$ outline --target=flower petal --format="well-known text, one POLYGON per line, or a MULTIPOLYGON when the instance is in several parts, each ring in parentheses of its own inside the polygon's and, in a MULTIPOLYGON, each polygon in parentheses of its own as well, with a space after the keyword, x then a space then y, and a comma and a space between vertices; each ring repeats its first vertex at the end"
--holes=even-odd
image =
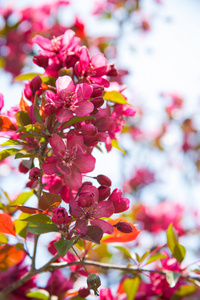
POLYGON ((112 225, 106 221, 99 219, 95 220, 92 220, 90 221, 91 225, 100 227, 103 231, 105 233, 112 234, 114 230, 112 225))
POLYGON ((55 155, 62 157, 66 154, 66 148, 64 143, 62 139, 58 134, 54 134, 49 140, 49 142, 52 148, 55 155))

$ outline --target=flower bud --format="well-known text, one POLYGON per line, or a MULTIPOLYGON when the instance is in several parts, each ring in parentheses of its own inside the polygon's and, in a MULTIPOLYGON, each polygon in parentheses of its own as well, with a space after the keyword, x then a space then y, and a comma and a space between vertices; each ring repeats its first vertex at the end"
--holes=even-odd
POLYGON ((106 186, 111 186, 112 182, 111 181, 107 176, 103 175, 98 175, 96 178, 99 184, 106 186))
POLYGON ((107 74, 109 76, 117 76, 118 75, 118 71, 117 70, 114 66, 114 64, 110 64, 110 69, 107 74))
POLYGON ((30 88, 33 94, 37 93, 35 92, 39 90, 41 86, 42 80, 39 75, 35 76, 30 82, 30 88))
POLYGON ((53 115, 56 111, 56 107, 52 104, 50 103, 46 103, 44 107, 44 113, 49 116, 49 115, 53 115))
POLYGON ((30 169, 26 167, 23 163, 23 161, 21 161, 18 167, 19 172, 26 174, 29 170, 30 169))
POLYGON ((34 181, 38 180, 39 176, 40 178, 41 173, 40 169, 37 167, 35 167, 31 169, 29 173, 29 178, 34 181))
POLYGON ((99 277, 100 276, 95 275, 97 274, 92 273, 90 275, 89 273, 87 280, 88 288, 94 290, 96 296, 97 295, 98 295, 97 289, 101 286, 101 281, 99 277))
POLYGON ((97 131, 97 128, 92 124, 87 124, 83 126, 82 127, 82 133, 85 135, 96 135, 97 131))
POLYGON ((93 90, 91 97, 93 98, 101 96, 103 92, 104 88, 101 86, 97 84, 92 84, 93 90))
POLYGON ((90 291, 89 288, 83 288, 85 287, 81 288, 80 288, 78 292, 79 297, 84 298, 85 298, 90 295, 90 291))
POLYGON ((95 108, 99 108, 100 107, 104 104, 104 100, 103 97, 97 97, 93 98, 90 102, 92 102, 95 108))
POLYGON ((57 224, 59 225, 63 224, 67 224, 71 219, 71 217, 69 217, 67 211, 62 207, 58 207, 60 208, 56 208, 51 212, 53 212, 52 221, 57 224))
POLYGON ((125 222, 119 222, 116 224, 112 226, 115 227, 120 231, 124 233, 131 233, 133 231, 132 227, 129 223, 125 222))
POLYGON ((110 194, 110 187, 101 185, 102 186, 98 187, 99 193, 99 201, 102 201, 106 199, 110 194))
POLYGON ((37 65, 44 68, 44 69, 47 68, 48 64, 48 59, 50 58, 39 55, 35 55, 33 58, 33 62, 37 65))

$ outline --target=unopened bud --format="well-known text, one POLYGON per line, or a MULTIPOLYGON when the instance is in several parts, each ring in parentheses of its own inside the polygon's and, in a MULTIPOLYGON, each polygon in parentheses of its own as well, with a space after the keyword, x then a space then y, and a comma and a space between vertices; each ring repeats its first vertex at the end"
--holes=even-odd
POLYGON ((85 287, 81 288, 80 288, 78 292, 79 297, 84 298, 88 296, 89 296, 90 292, 89 288, 83 288, 85 287))
POLYGON ((112 226, 115 227, 120 231, 124 233, 131 233, 133 231, 132 227, 129 223, 125 222, 119 222, 116 224, 112 226))
POLYGON ((106 186, 111 186, 112 182, 111 181, 107 176, 103 175, 98 175, 96 178, 99 184, 106 186))
POLYGON ((110 187, 101 185, 102 186, 98 187, 99 193, 99 201, 102 201, 106 199, 110 194, 110 187))
POLYGON ((44 113, 49 116, 49 115, 53 115, 56 111, 56 107, 52 104, 50 103, 46 103, 44 107, 44 113))
POLYGON ((37 65, 44 68, 45 69, 48 65, 48 59, 50 58, 39 55, 35 55, 33 58, 33 62, 37 65))
POLYGON ((30 82, 30 87, 33 94, 35 94, 35 92, 39 90, 41 86, 42 81, 40 77, 40 75, 39 77, 38 75, 34 77, 30 82))
POLYGON ((40 169, 37 167, 35 167, 31 169, 29 173, 29 178, 34 181, 38 180, 39 176, 40 178, 41 173, 40 169))
POLYGON ((95 84, 93 84, 92 87, 93 87, 93 91, 91 96, 92 98, 97 97, 102 95, 104 88, 102 86, 95 84))
POLYGON ((97 108, 101 107, 104 103, 104 99, 101 97, 96 97, 91 100, 91 101, 93 104, 95 108, 97 108))

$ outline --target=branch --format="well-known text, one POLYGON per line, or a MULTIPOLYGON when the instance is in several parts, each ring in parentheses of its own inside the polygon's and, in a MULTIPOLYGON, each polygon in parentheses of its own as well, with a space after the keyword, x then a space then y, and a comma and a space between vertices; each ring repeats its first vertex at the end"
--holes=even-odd
POLYGON ((34 276, 40 273, 48 271, 51 264, 57 260, 60 256, 61 255, 57 253, 51 260, 42 267, 36 270, 31 270, 28 272, 18 280, 14 282, 10 285, 0 292, 0 300, 5 300, 7 295, 18 288, 23 285, 28 281, 34 276))
MULTIPOLYGON (((95 266, 104 269, 113 269, 123 271, 127 273, 147 273, 145 272, 152 273, 156 273, 165 275, 171 270, 154 270, 142 268, 136 266, 132 266, 128 267, 123 265, 114 265, 106 263, 99 262, 88 260, 84 260, 83 262, 79 261, 75 261, 68 263, 67 262, 53 263, 49 266, 49 271, 51 271, 62 268, 69 267, 73 265, 82 265, 83 263, 86 265, 95 266)), ((182 274, 179 276, 187 280, 195 280, 199 282, 200 282, 200 276, 197 276, 193 277, 189 275, 184 275, 182 274)))

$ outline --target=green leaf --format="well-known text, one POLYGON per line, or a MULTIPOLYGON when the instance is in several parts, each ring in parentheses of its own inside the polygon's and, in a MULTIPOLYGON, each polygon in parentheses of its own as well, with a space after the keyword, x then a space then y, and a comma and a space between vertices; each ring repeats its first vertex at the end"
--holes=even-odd
POLYGON ((38 215, 33 215, 23 218, 23 216, 19 218, 19 220, 24 221, 38 223, 51 224, 55 225, 55 223, 53 223, 51 219, 46 215, 42 214, 36 214, 38 215))
POLYGON ((63 126, 61 127, 64 128, 72 125, 78 123, 89 120, 95 119, 95 117, 91 116, 86 116, 82 117, 75 117, 71 119, 67 122, 63 124, 59 124, 63 126))
POLYGON ((18 128, 19 127, 23 127, 31 123, 30 117, 29 116, 27 112, 25 111, 18 111, 15 115, 16 120, 18 128))
POLYGON ((38 289, 37 291, 27 293, 26 296, 31 298, 43 300, 49 300, 49 293, 47 291, 42 289, 38 289))
POLYGON ((33 190, 32 190, 28 192, 24 192, 19 195, 15 200, 10 202, 10 205, 14 206, 15 205, 23 205, 30 197, 34 195, 33 190))
POLYGON ((143 262, 149 254, 150 252, 151 251, 147 251, 147 252, 143 254, 143 255, 140 259, 140 261, 138 260, 140 262, 143 262))
POLYGON ((19 152, 17 154, 16 152, 15 159, 24 158, 28 158, 26 157, 30 158, 33 157, 31 158, 35 158, 39 156, 34 153, 33 154, 29 153, 25 154, 24 152, 20 152, 18 149, 19 152))
POLYGON ((21 145, 24 143, 17 140, 10 139, 8 140, 2 144, 0 146, 5 147, 3 146, 16 145, 21 145))
POLYGON ((184 297, 188 296, 194 293, 195 291, 196 293, 197 287, 193 285, 183 285, 175 292, 175 296, 177 296, 181 298, 184 297))
MULTIPOLYGON (((29 124, 23 127, 16 131, 19 132, 42 132, 42 130, 38 127, 33 125, 33 124, 29 124)), ((43 125, 44 126, 42 123, 41 126, 43 125)))
POLYGON ((126 153, 119 145, 117 140, 113 139, 111 141, 112 146, 119 150, 120 151, 125 155, 126 155, 126 153))
POLYGON ((28 229, 31 233, 38 234, 38 235, 41 234, 52 232, 58 232, 59 230, 55 225, 51 224, 47 224, 35 222, 30 222, 32 223, 28 223, 28 229))
POLYGON ((54 245, 60 255, 60 256, 64 257, 67 253, 69 250, 73 245, 77 239, 77 237, 75 237, 70 240, 64 240, 60 239, 60 240, 54 243, 54 245))
POLYGON ((34 101, 34 114, 36 121, 42 123, 43 121, 42 117, 40 116, 39 109, 38 98, 37 94, 35 94, 34 101))
POLYGON ((167 231, 167 244, 169 248, 170 249, 172 254, 173 254, 175 246, 178 244, 178 237, 176 232, 173 227, 173 224, 170 224, 167 231))
POLYGON ((41 77, 42 75, 41 73, 31 72, 29 73, 27 73, 21 74, 14 78, 14 81, 19 81, 30 80, 34 78, 34 77, 38 75, 39 76, 41 77))
POLYGON ((145 265, 149 264, 163 258, 166 258, 166 255, 157 253, 158 254, 153 255, 150 257, 145 265))
POLYGON ((6 149, 0 152, 0 161, 1 161, 7 157, 8 157, 18 152, 19 150, 20 149, 11 148, 10 149, 6 149))
POLYGON ((127 300, 134 300, 138 289, 139 288, 140 280, 138 276, 132 279, 126 279, 123 284, 123 287, 127 295, 127 300))
POLYGON ((55 83, 57 78, 49 76, 40 76, 42 80, 42 82, 48 85, 55 86, 55 83))
POLYGON ((24 222, 18 219, 17 219, 15 220, 14 221, 15 231, 17 234, 23 238, 27 237, 26 236, 27 230, 26 231, 27 227, 27 222, 24 222))
POLYGON ((120 104, 125 104, 130 105, 126 100, 122 94, 116 91, 111 91, 109 92, 105 92, 104 96, 103 97, 105 100, 120 104))
POLYGON ((127 248, 120 246, 115 246, 115 248, 122 252, 123 252, 123 253, 126 259, 127 258, 131 258, 132 260, 132 255, 130 253, 127 248))
POLYGON ((186 251, 185 247, 180 244, 177 245, 176 244, 174 250, 173 255, 177 260, 180 264, 183 260, 184 260, 186 252, 186 251))
POLYGON ((8 243, 8 239, 1 231, 0 233, 0 244, 7 244, 8 243))
POLYGON ((166 279, 168 283, 171 288, 175 286, 180 277, 181 274, 179 272, 175 272, 169 271, 166 273, 166 279))

